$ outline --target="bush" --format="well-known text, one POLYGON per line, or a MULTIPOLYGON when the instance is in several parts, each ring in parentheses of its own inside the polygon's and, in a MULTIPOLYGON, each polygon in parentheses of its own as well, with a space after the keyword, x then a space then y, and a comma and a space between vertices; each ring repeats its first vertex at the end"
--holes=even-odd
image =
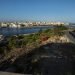
POLYGON ((54 30, 58 30, 61 31, 69 29, 68 28, 64 26, 54 26, 54 30))
POLYGON ((10 50, 15 48, 17 44, 16 39, 12 38, 11 37, 8 41, 7 46, 8 49, 10 50))
POLYGON ((18 39, 22 39, 26 36, 23 35, 20 35, 19 34, 18 39))
POLYGON ((0 54, 6 54, 8 52, 6 47, 0 47, 0 54))
POLYGON ((53 31, 54 35, 57 35, 62 36, 64 34, 64 30, 67 30, 68 28, 64 26, 54 26, 54 30, 53 31))
POLYGON ((21 40, 17 43, 17 47, 26 47, 24 46, 28 43, 26 41, 22 39, 23 40, 21 40))

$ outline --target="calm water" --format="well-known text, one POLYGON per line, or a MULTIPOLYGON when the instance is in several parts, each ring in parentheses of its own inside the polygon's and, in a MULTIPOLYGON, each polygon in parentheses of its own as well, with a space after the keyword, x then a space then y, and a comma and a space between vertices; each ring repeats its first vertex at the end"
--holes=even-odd
POLYGON ((43 29, 54 28, 51 26, 39 26, 41 27, 37 27, 25 28, 0 28, 0 34, 5 35, 3 36, 8 36, 20 34, 24 34, 35 33, 39 31, 40 29, 45 30, 43 29))

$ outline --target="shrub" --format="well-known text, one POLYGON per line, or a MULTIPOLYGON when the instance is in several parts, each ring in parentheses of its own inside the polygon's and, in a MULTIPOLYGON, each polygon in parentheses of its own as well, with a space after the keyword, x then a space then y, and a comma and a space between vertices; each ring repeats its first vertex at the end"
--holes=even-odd
POLYGON ((18 39, 22 39, 26 36, 23 35, 20 35, 19 34, 18 39))
POLYGON ((8 49, 10 50, 15 48, 17 43, 16 44, 16 39, 12 38, 11 37, 8 41, 7 46, 8 49))
POLYGON ((5 47, 0 47, 0 54, 6 54, 7 52, 7 48, 5 47))

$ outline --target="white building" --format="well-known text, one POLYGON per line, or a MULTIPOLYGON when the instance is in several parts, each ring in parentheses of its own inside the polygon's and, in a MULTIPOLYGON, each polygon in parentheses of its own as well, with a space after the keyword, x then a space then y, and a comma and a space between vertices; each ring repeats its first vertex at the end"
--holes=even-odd
POLYGON ((11 23, 9 27, 14 28, 18 28, 16 27, 20 28, 21 27, 18 23, 18 25, 14 23, 11 23))
POLYGON ((5 23, 1 23, 1 27, 7 27, 7 24, 5 23))

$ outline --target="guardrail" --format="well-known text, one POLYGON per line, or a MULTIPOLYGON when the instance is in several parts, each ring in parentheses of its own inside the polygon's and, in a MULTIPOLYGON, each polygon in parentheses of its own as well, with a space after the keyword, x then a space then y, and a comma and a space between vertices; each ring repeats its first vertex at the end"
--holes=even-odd
POLYGON ((70 31, 66 31, 66 35, 70 42, 75 44, 75 32, 70 31))

